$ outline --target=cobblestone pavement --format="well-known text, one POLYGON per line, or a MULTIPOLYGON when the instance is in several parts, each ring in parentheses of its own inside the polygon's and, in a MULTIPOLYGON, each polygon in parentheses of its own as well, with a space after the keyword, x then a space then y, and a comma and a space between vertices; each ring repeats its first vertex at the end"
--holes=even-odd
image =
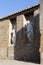
POLYGON ((14 60, 0 60, 0 65, 41 65, 39 64, 28 62, 26 62, 14 60))

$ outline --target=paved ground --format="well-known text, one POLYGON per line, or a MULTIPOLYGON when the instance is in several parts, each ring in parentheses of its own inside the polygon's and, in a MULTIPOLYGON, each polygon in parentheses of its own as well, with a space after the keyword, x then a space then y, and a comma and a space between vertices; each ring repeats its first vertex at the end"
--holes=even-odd
POLYGON ((39 64, 27 62, 20 61, 14 60, 0 60, 0 65, 39 65, 39 64))

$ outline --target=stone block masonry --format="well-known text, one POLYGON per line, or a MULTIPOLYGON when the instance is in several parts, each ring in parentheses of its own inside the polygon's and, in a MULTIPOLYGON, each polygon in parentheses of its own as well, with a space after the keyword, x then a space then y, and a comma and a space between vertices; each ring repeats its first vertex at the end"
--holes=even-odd
POLYGON ((43 0, 40 0, 40 32, 41 36, 40 41, 40 51, 41 59, 41 63, 43 63, 43 0))
POLYGON ((0 47, 0 59, 7 59, 7 47, 0 47))
POLYGON ((9 42, 9 20, 3 20, 1 21, 0 22, 0 46, 3 47, 7 47, 9 42))

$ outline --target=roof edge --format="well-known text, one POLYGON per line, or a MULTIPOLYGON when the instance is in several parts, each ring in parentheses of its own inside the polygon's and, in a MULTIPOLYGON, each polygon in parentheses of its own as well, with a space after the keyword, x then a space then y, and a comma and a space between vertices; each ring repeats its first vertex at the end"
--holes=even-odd
POLYGON ((7 16, 0 18, 0 20, 2 20, 12 16, 15 15, 19 14, 19 13, 32 8, 40 6, 39 2, 38 4, 31 6, 21 10, 14 13, 10 14, 7 16))

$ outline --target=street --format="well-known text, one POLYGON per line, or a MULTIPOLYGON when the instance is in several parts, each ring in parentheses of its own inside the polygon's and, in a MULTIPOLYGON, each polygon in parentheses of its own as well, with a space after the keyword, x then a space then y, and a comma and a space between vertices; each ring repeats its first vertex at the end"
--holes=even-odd
POLYGON ((15 60, 0 60, 0 65, 39 65, 39 64, 28 62, 19 61, 15 60))

